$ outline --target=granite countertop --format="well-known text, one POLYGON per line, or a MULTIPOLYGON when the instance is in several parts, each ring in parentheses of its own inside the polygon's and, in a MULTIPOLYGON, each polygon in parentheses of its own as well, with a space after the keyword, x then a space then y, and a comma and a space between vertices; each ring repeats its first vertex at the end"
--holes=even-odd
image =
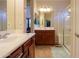
POLYGON ((33 36, 36 34, 34 33, 13 33, 7 36, 7 39, 0 39, 0 58, 4 58, 8 56, 18 48, 22 45, 33 36))

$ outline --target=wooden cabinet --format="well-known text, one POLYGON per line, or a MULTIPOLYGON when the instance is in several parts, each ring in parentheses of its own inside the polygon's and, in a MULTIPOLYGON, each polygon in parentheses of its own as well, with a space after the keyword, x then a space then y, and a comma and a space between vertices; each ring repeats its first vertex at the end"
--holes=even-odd
POLYGON ((24 43, 23 48, 23 52, 24 54, 22 58, 29 58, 29 47, 31 46, 32 40, 31 39, 29 40, 28 41, 24 43))
POLYGON ((34 39, 36 38, 32 38, 32 44, 31 45, 29 48, 29 58, 34 58, 35 56, 35 40, 33 40, 34 39))
POLYGON ((35 36, 33 37, 28 40, 20 47, 18 49, 8 56, 8 58, 34 58, 35 56, 35 36))
POLYGON ((23 49, 24 54, 22 58, 26 58, 26 57, 30 58, 34 58, 35 52, 35 46, 34 48, 35 44, 35 38, 33 36, 31 39, 26 42, 23 46, 24 51, 23 49))
POLYGON ((22 49, 22 47, 19 48, 10 55, 9 54, 8 58, 21 58, 23 54, 22 49))
POLYGON ((35 37, 35 41, 36 45, 54 45, 55 43, 55 30, 35 30, 36 36, 35 37))

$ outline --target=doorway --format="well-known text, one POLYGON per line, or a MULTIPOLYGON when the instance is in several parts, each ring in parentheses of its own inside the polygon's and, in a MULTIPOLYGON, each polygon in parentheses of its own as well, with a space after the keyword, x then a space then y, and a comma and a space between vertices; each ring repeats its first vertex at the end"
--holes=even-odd
MULTIPOLYGON (((70 27, 72 27, 71 12, 71 0, 34 0, 34 10, 35 18, 34 16, 35 20, 34 24, 35 22, 34 27, 35 28, 43 27, 41 28, 48 27, 49 28, 50 27, 54 27, 56 30, 56 35, 57 37, 55 38, 58 38, 58 44, 62 47, 58 47, 59 48, 57 49, 55 49, 55 48, 58 48, 56 47, 54 47, 54 49, 52 48, 52 50, 54 50, 54 52, 53 52, 54 54, 58 52, 56 52, 57 50, 60 51, 58 50, 62 51, 58 53, 62 53, 63 58, 64 56, 64 55, 68 57, 70 56, 71 50, 71 44, 72 46, 71 39, 72 41, 71 36, 72 28, 70 27), (64 52, 67 52, 67 54, 64 54, 64 52), (49 19, 50 21, 51 22, 48 21, 49 19), (47 20, 47 24, 46 22, 47 20), (63 50, 63 54, 62 52, 63 50), (46 26, 45 25, 46 23, 46 26)), ((38 51, 41 47, 38 48, 37 46, 38 51)), ((43 45, 42 49, 44 47, 43 45)), ((57 57, 59 57, 58 55, 57 57)))
POLYGON ((25 3, 25 23, 26 33, 30 33, 31 31, 31 9, 30 0, 26 0, 25 3))

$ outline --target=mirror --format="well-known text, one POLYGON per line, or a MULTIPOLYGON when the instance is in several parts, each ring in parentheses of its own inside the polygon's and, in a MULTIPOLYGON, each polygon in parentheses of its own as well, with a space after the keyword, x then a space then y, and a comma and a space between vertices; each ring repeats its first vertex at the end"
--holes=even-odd
POLYGON ((52 12, 50 8, 40 8, 39 11, 38 9, 36 13, 35 11, 35 17, 34 26, 37 27, 51 27, 51 19, 52 13, 50 12, 52 12))
POLYGON ((0 31, 6 31, 7 29, 7 0, 0 0, 0 31))
POLYGON ((24 0, 26 1, 25 4, 25 22, 26 32, 29 33, 31 32, 31 9, 30 0, 24 0))

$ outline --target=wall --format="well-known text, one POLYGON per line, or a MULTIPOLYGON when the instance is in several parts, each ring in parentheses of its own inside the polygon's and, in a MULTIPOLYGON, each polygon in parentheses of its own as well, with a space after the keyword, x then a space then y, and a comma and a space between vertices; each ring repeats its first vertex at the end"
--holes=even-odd
POLYGON ((24 20, 24 0, 7 0, 7 30, 10 31, 23 32, 24 32, 24 23, 25 25, 24 20))
POLYGON ((14 9, 15 9, 14 6, 14 0, 7 0, 7 30, 10 31, 14 31, 15 27, 14 22, 15 24, 15 20, 14 9))
POLYGON ((24 0, 15 0, 15 26, 16 32, 24 32, 24 26, 25 24, 24 19, 25 21, 24 16, 24 0))

